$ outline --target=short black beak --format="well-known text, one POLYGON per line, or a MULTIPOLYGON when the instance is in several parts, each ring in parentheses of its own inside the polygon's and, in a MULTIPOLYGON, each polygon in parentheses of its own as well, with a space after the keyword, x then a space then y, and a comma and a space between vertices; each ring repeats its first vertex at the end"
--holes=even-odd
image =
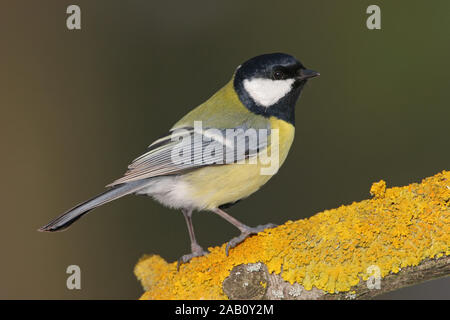
POLYGON ((312 70, 306 69, 300 69, 299 75, 297 77, 298 80, 304 80, 315 77, 320 75, 320 73, 312 70))

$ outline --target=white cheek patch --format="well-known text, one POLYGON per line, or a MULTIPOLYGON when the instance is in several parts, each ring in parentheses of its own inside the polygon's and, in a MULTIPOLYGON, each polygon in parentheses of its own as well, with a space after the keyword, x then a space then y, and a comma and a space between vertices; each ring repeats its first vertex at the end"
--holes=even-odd
POLYGON ((250 80, 245 79, 243 83, 245 89, 254 101, 260 106, 269 107, 274 104, 291 91, 295 79, 275 80, 268 79, 262 78, 254 78, 250 80))

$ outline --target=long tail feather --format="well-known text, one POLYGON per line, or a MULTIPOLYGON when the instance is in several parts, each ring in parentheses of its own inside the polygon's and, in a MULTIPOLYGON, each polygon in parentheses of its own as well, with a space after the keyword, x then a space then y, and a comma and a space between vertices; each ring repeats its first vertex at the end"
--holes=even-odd
POLYGON ((134 192, 141 188, 149 181, 141 180, 116 186, 97 196, 89 200, 79 204, 51 221, 47 224, 38 229, 38 231, 47 232, 61 231, 67 228, 78 219, 91 210, 102 205, 134 192))

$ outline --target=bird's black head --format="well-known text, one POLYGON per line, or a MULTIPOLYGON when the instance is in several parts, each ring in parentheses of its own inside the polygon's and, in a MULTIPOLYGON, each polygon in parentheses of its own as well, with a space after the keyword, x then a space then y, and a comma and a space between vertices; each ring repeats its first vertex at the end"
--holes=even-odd
POLYGON ((305 68, 299 61, 292 56, 282 53, 274 53, 257 56, 245 62, 237 68, 234 79, 234 88, 243 104, 252 112, 268 117, 273 116, 294 124, 295 112, 295 104, 303 87, 308 79, 319 75, 319 73, 305 68))

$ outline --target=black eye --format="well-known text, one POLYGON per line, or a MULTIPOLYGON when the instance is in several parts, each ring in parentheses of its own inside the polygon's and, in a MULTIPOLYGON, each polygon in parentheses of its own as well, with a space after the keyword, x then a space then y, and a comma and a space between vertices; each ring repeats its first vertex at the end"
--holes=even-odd
POLYGON ((273 80, 281 80, 285 78, 285 74, 281 71, 279 70, 277 70, 273 72, 272 76, 273 80))

